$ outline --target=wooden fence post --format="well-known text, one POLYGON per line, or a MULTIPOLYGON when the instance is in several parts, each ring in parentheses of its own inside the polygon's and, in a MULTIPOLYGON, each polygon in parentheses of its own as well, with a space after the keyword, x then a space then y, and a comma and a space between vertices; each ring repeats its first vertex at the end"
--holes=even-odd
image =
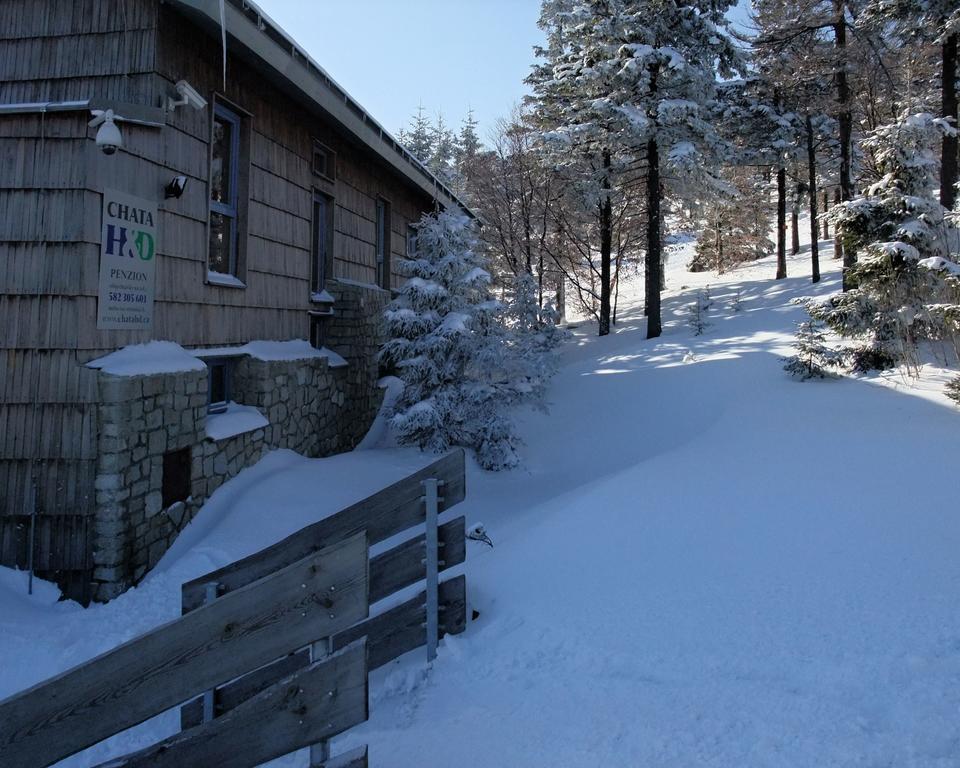
POLYGON ((425 556, 426 578, 426 646, 428 663, 436 659, 439 625, 438 574, 439 570, 438 541, 438 514, 439 510, 438 479, 429 478, 423 481, 425 510, 425 556))

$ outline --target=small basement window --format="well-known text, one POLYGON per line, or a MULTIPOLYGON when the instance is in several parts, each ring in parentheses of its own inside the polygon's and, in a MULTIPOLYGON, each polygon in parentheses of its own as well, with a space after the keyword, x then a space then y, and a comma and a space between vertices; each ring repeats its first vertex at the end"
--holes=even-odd
POLYGON ((163 457, 162 476, 162 504, 165 509, 177 502, 184 501, 190 496, 191 476, 191 451, 189 446, 181 449, 165 453, 163 457))
POLYGON ((208 413, 221 413, 226 411, 232 395, 232 385, 233 371, 236 359, 231 357, 222 357, 218 358, 209 358, 205 360, 208 370, 208 413))

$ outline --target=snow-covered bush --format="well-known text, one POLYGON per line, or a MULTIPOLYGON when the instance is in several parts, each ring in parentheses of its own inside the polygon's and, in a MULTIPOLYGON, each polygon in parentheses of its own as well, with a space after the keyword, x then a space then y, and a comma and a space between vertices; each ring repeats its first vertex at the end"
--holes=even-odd
MULTIPOLYGON (((454 446, 472 447, 481 466, 488 469, 508 468, 517 465, 519 440, 510 417, 510 407, 542 397, 551 366, 530 333, 513 332, 505 306, 490 297, 490 276, 478 244, 474 223, 461 211, 447 211, 434 215, 424 215, 417 227, 415 255, 400 262, 399 269, 408 278, 385 314, 388 340, 381 351, 381 359, 404 383, 404 389, 391 411, 390 424, 398 441, 438 453, 454 446)), ((527 305, 514 311, 514 324, 529 322, 527 305)))
POLYGON ((948 397, 959 405, 960 405, 960 376, 957 376, 949 381, 945 386, 945 393, 948 397))
POLYGON ((510 300, 506 305, 504 317, 507 325, 510 354, 506 359, 512 367, 511 376, 519 388, 527 392, 526 400, 536 405, 543 406, 548 383, 557 370, 559 358, 559 347, 569 334, 558 326, 559 314, 549 300, 541 309, 538 302, 539 288, 533 276, 527 273, 522 273, 513 280, 510 300))
POLYGON ((695 336, 701 336, 710 325, 708 314, 713 305, 713 301, 709 292, 709 287, 698 290, 695 300, 691 309, 691 313, 688 322, 693 331, 695 336))
POLYGON ((862 257, 849 273, 850 290, 823 303, 808 303, 809 314, 842 335, 862 340, 861 363, 893 361, 916 368, 919 364, 916 345, 921 340, 943 338, 948 330, 942 323, 943 314, 930 311, 933 305, 956 304, 956 292, 945 275, 947 271, 930 267, 953 263, 948 248, 957 231, 932 193, 938 161, 935 151, 942 133, 954 131, 945 120, 926 114, 908 115, 873 132, 864 142, 873 153, 884 175, 862 197, 836 206, 829 214, 845 247, 861 251, 862 257))
POLYGON ((823 325, 814 321, 807 321, 799 324, 794 345, 797 353, 784 359, 784 370, 794 377, 803 380, 814 378, 826 378, 836 376, 831 369, 840 366, 842 359, 842 353, 829 347, 826 342, 823 325))

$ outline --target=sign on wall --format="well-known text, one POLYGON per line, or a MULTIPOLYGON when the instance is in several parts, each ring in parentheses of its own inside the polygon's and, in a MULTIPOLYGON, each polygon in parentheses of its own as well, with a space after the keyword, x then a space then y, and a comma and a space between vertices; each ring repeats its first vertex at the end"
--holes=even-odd
POLYGON ((97 329, 146 329, 152 328, 155 285, 157 206, 155 202, 107 189, 103 193, 102 225, 97 329))

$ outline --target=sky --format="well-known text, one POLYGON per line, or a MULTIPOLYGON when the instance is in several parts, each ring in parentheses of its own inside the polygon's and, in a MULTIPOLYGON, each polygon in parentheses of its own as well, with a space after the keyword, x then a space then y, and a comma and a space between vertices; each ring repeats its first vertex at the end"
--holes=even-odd
MULTIPOLYGON (((420 105, 433 120, 441 112, 446 123, 456 130, 471 108, 483 141, 500 117, 506 117, 527 92, 523 81, 534 61, 533 46, 544 41, 537 24, 540 0, 313 0, 258 0, 258 5, 291 36, 386 129, 395 135, 408 124, 420 105)), ((747 0, 741 0, 731 18, 744 19, 747 0)))
POLYGON ((470 108, 480 124, 481 139, 526 93, 523 82, 534 60, 532 47, 543 39, 537 24, 540 0, 291 0, 259 0, 258 5, 306 50, 341 86, 393 135, 410 122, 420 103, 431 118, 441 111, 446 123, 457 129, 470 108))

